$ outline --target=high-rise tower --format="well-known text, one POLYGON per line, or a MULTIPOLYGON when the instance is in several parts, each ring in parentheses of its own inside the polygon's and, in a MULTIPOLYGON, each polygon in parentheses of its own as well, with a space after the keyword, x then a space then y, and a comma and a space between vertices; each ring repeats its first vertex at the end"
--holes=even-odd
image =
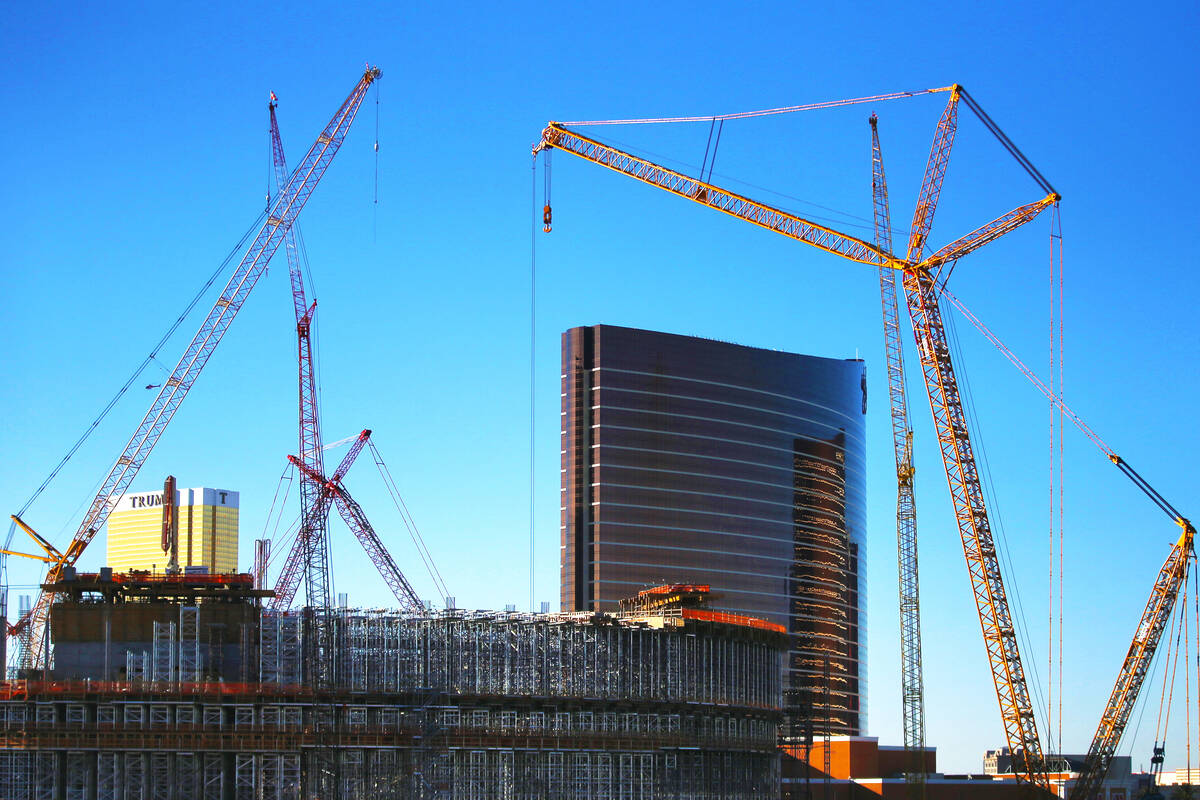
MULTIPOLYGON (((177 489, 178 527, 178 562, 181 568, 204 566, 212 573, 237 571, 238 565, 239 492, 209 488, 177 489)), ((119 572, 134 570, 165 571, 170 557, 162 548, 163 492, 142 492, 123 495, 116 502, 108 521, 106 564, 119 572)))
POLYGON ((786 627, 792 639, 784 668, 785 740, 828 729, 833 734, 861 735, 865 728, 865 373, 862 361, 820 358, 663 333, 603 325, 570 329, 562 337, 562 607, 566 610, 609 610, 647 585, 669 582, 710 584, 721 608, 768 619, 786 627))

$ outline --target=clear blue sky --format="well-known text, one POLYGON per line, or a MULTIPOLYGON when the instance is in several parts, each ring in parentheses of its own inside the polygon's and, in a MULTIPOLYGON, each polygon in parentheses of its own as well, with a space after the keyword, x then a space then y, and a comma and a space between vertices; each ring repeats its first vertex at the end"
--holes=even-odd
MULTIPOLYGON (((531 146, 546 120, 709 114, 963 83, 1063 194, 1066 270, 1066 396, 1095 428, 1184 512, 1200 516, 1195 494, 1196 274, 1195 152, 1197 7, 1187 3, 847 4, 804 9, 762 4, 516 5, 285 7, 250 4, 13 6, 0 37, 4 101, 0 347, 6 378, 0 386, 0 508, 16 511, 261 209, 268 168, 265 100, 275 90, 287 151, 295 162, 370 61, 381 65, 379 204, 373 206, 375 95, 301 218, 316 281, 325 440, 370 427, 460 606, 528 604, 531 146)), ((537 239, 535 599, 558 600, 558 335, 568 327, 605 321, 820 355, 867 359, 870 381, 869 734, 900 743, 892 472, 875 274, 559 154, 554 159, 555 232, 537 239)), ((154 489, 169 471, 182 483, 241 490, 243 561, 247 564, 295 438, 294 343, 285 263, 280 255, 249 301, 133 488, 154 489)), ((1156 571, 1177 531, 1080 436, 1067 433, 1064 750, 1084 751, 1156 571)), ((796 211, 833 216, 860 236, 870 215, 868 113, 878 111, 898 228, 906 227, 943 95, 884 105, 728 124, 715 174, 796 211)), ((978 771, 983 751, 1004 741, 925 402, 915 393, 929 739, 946 771, 978 771)), ((1046 682, 1050 447, 1046 403, 963 322, 958 325, 981 428, 1031 642, 1026 665, 1046 682)), ((1048 361, 1049 218, 961 262, 951 287, 1025 359, 1044 373, 1048 361)), ((932 239, 937 246, 1040 193, 965 111, 932 239)), ((138 387, 31 511, 28 521, 61 544, 69 539, 93 490, 153 396, 138 387)), ((700 163, 708 126, 606 130, 611 138, 686 165, 700 163)), ((361 605, 387 605, 389 594, 342 527, 336 527, 337 586, 361 605)), ((368 459, 346 481, 383 531, 395 531, 397 518, 368 459)), ((410 544, 397 532, 392 551, 424 594, 433 592, 410 544)), ((1139 733, 1122 748, 1148 767, 1157 693, 1139 733)), ((1184 765, 1183 710, 1178 708, 1166 766, 1184 765)), ((199 319, 188 322, 160 359, 168 370, 199 319)), ((13 564, 12 584, 33 585, 37 571, 13 564)), ((103 561, 103 536, 81 562, 92 569, 103 561)))

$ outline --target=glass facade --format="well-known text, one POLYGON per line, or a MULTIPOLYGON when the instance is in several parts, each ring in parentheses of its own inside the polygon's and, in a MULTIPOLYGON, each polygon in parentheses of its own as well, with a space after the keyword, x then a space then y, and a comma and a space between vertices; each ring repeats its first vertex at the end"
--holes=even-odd
POLYGON ((619 600, 649 586, 669 582, 711 584, 717 608, 761 617, 785 626, 792 638, 784 669, 785 739, 816 732, 861 735, 865 729, 865 371, 862 361, 819 358, 663 333, 603 325, 569 329, 562 339, 562 436, 561 603, 563 610, 614 610, 619 600))
MULTIPOLYGON (((239 527, 239 493, 231 490, 198 488, 176 490, 179 512, 179 535, 178 562, 181 567, 206 566, 212 574, 237 571, 239 527)), ((143 492, 123 495, 116 501, 108 520, 106 564, 119 572, 134 570, 165 571, 169 557, 161 547, 163 514, 161 492, 143 492)))

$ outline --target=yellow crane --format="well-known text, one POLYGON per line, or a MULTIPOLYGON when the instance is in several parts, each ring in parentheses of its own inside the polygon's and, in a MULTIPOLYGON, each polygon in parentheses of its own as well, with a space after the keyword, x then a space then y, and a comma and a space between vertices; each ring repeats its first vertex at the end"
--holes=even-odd
MULTIPOLYGON (((925 243, 931 227, 957 126, 958 103, 967 94, 959 84, 945 88, 951 95, 937 127, 912 224, 906 258, 899 258, 882 248, 807 219, 656 164, 550 121, 533 151, 559 149, 664 190, 856 262, 900 271, 955 513, 1006 737, 1020 778, 1048 789, 1041 746, 969 431, 938 303, 937 276, 942 267, 1019 227, 1059 201, 1060 197, 1004 137, 1002 141, 1048 193, 1042 199, 1022 205, 923 258, 925 243)), ((989 123, 972 99, 969 105, 989 123)))
MULTIPOLYGON (((1195 559, 1195 526, 1120 456, 1074 411, 1014 354, 1009 348, 948 290, 943 287, 941 296, 953 305, 1048 399, 1128 478, 1182 530, 1158 573, 1094 735, 1086 757, 1070 793, 1071 800, 1088 800, 1104 780, 1165 630, 1174 611, 1178 597, 1187 579, 1190 565, 1195 559)), ((1156 746, 1152 763, 1161 763, 1162 749, 1156 746)))

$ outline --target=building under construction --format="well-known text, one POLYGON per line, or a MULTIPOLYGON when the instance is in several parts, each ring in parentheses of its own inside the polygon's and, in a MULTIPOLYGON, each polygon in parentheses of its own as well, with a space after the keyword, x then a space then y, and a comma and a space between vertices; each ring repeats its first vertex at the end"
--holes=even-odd
POLYGON ((2 796, 20 800, 247 800, 254 798, 628 798, 673 797, 744 798, 778 796, 780 781, 776 744, 781 702, 781 661, 786 639, 778 625, 692 606, 635 604, 616 614, 529 614, 450 611, 418 616, 385 610, 272 611, 262 608, 249 576, 68 575, 69 580, 47 587, 58 596, 51 613, 53 667, 45 679, 4 683, 0 704, 2 796))

